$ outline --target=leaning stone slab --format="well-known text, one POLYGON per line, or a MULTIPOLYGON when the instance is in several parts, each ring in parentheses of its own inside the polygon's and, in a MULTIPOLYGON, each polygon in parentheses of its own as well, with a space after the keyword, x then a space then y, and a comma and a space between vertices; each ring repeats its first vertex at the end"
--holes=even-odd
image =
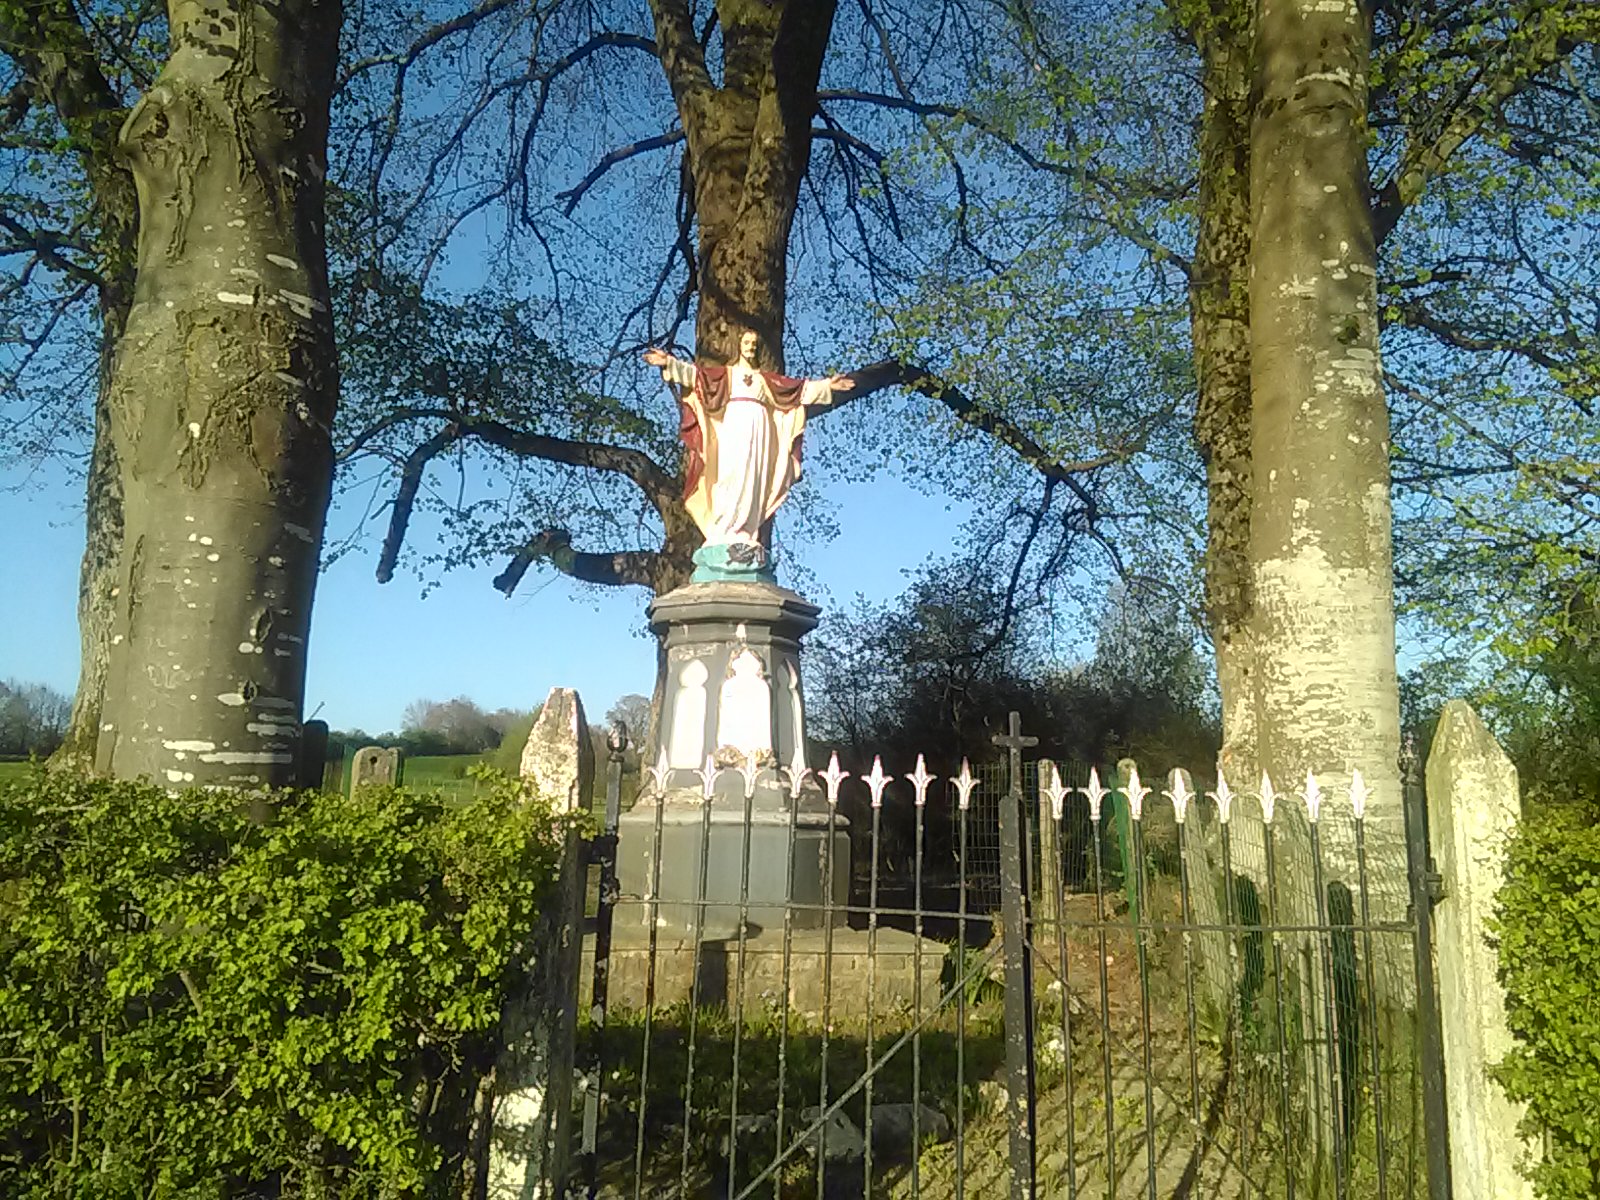
POLYGON ((1533 1195, 1531 1184, 1517 1171, 1518 1160, 1533 1153, 1516 1133, 1523 1109, 1508 1099, 1487 1073, 1513 1046, 1505 1018, 1505 996, 1497 977, 1497 957, 1486 936, 1495 895, 1503 883, 1506 846, 1521 816, 1516 769, 1469 705, 1453 700, 1443 710, 1426 767, 1430 849, 1443 882, 1444 897, 1435 914, 1437 963, 1449 1123, 1453 1194, 1456 1200, 1525 1200, 1533 1195))
MULTIPOLYGON (((509 1004, 502 1023, 507 1048, 496 1068, 487 1178, 488 1200, 532 1200, 565 1195, 570 1133, 585 874, 578 831, 567 833, 559 879, 537 930, 533 973, 526 993, 509 1004)), ((578 811, 586 804, 594 777, 594 754, 579 696, 571 689, 553 688, 529 737, 522 759, 522 776, 560 812, 578 811)))

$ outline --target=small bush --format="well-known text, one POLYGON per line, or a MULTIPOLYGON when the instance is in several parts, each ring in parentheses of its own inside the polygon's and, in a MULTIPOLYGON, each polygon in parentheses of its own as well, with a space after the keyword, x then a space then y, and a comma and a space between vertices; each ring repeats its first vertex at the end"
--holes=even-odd
POLYGON ((395 789, 370 789, 354 798, 316 793, 278 795, 260 822, 237 795, 193 791, 175 795, 148 785, 34 776, 0 787, 0 1196, 443 1196, 460 1189, 478 1084, 498 1056, 502 1003, 530 967, 530 933, 559 858, 559 824, 515 783, 486 775, 480 796, 455 806, 395 789))
POLYGON ((1507 1016, 1517 1043, 1498 1068, 1497 1076, 1509 1096, 1528 1105, 1523 1132, 1546 1148, 1542 1161, 1531 1165, 1530 1175, 1542 1200, 1587 1200, 1600 1194, 1600 1016, 1600 809, 1593 801, 1533 809, 1511 844, 1506 883, 1499 894, 1496 925, 1501 979, 1507 991, 1507 1016))

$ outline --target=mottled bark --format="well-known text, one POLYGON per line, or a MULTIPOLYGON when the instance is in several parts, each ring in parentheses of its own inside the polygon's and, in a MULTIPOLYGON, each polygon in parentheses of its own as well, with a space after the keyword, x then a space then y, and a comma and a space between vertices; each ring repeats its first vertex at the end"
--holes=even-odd
POLYGON ((1250 4, 1234 1, 1191 12, 1179 8, 1202 55, 1204 103, 1200 134, 1200 162, 1196 244, 1190 279, 1189 300, 1198 389, 1195 432, 1207 469, 1208 531, 1205 561, 1206 610, 1215 653, 1223 721, 1222 770, 1235 785, 1250 785, 1257 775, 1254 686, 1255 666, 1249 625, 1253 599, 1250 551, 1251 428, 1249 274, 1250 238, 1249 115, 1252 14, 1250 4))
POLYGON ((1398 717, 1390 531, 1388 422, 1379 355, 1374 243, 1365 172, 1369 26, 1358 0, 1262 0, 1258 18, 1255 106, 1251 131, 1252 267, 1250 294, 1253 614, 1259 756, 1281 788, 1299 788, 1310 769, 1332 782, 1357 767, 1375 789, 1370 825, 1399 830, 1398 717))
MULTIPOLYGON (((95 405, 94 436, 86 484, 85 517, 86 545, 80 569, 78 606, 80 669, 71 717, 63 744, 50 761, 51 768, 86 773, 93 769, 110 660, 123 533, 122 481, 110 413, 110 383, 114 352, 126 320, 127 298, 117 307, 109 307, 102 296, 102 350, 95 405)), ((127 293, 132 294, 132 273, 130 264, 127 293)), ((130 222, 129 241, 134 239, 130 222)))
POLYGON ((112 369, 109 411, 123 478, 124 540, 96 769, 122 777, 145 775, 170 783, 285 785, 295 776, 310 608, 331 474, 330 429, 337 387, 322 227, 328 108, 337 57, 340 5, 303 0, 279 4, 170 0, 171 55, 158 79, 124 124, 120 143, 138 185, 140 221, 136 291, 112 369))

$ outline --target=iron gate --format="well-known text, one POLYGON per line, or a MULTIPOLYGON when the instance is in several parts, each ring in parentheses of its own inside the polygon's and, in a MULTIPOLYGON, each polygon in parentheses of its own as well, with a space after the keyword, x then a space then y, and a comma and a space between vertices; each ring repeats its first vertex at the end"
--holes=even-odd
POLYGON ((851 861, 823 864, 849 879, 845 901, 787 905, 778 928, 751 922, 748 837, 738 898, 707 899, 705 867, 691 933, 664 928, 659 882, 640 895, 619 895, 614 867, 621 753, 612 749, 605 834, 596 840, 592 968, 580 1001, 581 1141, 568 1194, 607 1197, 1160 1197, 1305 1197, 1446 1200, 1450 1189, 1430 920, 1434 886, 1426 854, 1425 805, 1413 765, 1405 769, 1404 814, 1370 812, 1359 774, 1336 796, 1310 778, 1298 793, 1236 792, 1221 780, 1203 794, 1180 772, 1154 791, 1131 769, 1075 772, 1024 758, 1032 744, 1013 713, 994 790, 968 769, 937 778, 921 759, 898 781, 877 765, 853 781, 836 763, 816 775, 832 814, 823 853, 831 857, 833 822, 851 831, 851 861), (739 910, 733 936, 706 937, 707 913, 718 906, 739 910), (975 871, 974 846, 997 831, 998 872, 975 871), (984 800, 999 830, 983 826, 984 800))

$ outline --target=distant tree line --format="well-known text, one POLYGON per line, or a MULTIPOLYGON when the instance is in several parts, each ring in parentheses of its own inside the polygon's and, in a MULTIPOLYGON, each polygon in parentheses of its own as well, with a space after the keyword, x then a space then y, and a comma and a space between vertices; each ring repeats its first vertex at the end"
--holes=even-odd
POLYGON ((7 680, 0 683, 0 758, 44 757, 52 753, 62 744, 71 714, 71 698, 42 684, 7 680))
MULTIPOLYGON (((368 745, 401 748, 409 757, 486 754, 494 766, 513 773, 518 769, 522 749, 539 711, 538 705, 530 710, 503 707, 490 711, 464 695, 445 701, 419 699, 406 706, 401 731, 373 734, 359 728, 332 731, 330 738, 350 751, 368 745)), ((604 761, 604 740, 607 729, 618 720, 625 724, 634 756, 646 735, 651 701, 639 694, 625 694, 606 711, 604 723, 590 718, 604 761)))

